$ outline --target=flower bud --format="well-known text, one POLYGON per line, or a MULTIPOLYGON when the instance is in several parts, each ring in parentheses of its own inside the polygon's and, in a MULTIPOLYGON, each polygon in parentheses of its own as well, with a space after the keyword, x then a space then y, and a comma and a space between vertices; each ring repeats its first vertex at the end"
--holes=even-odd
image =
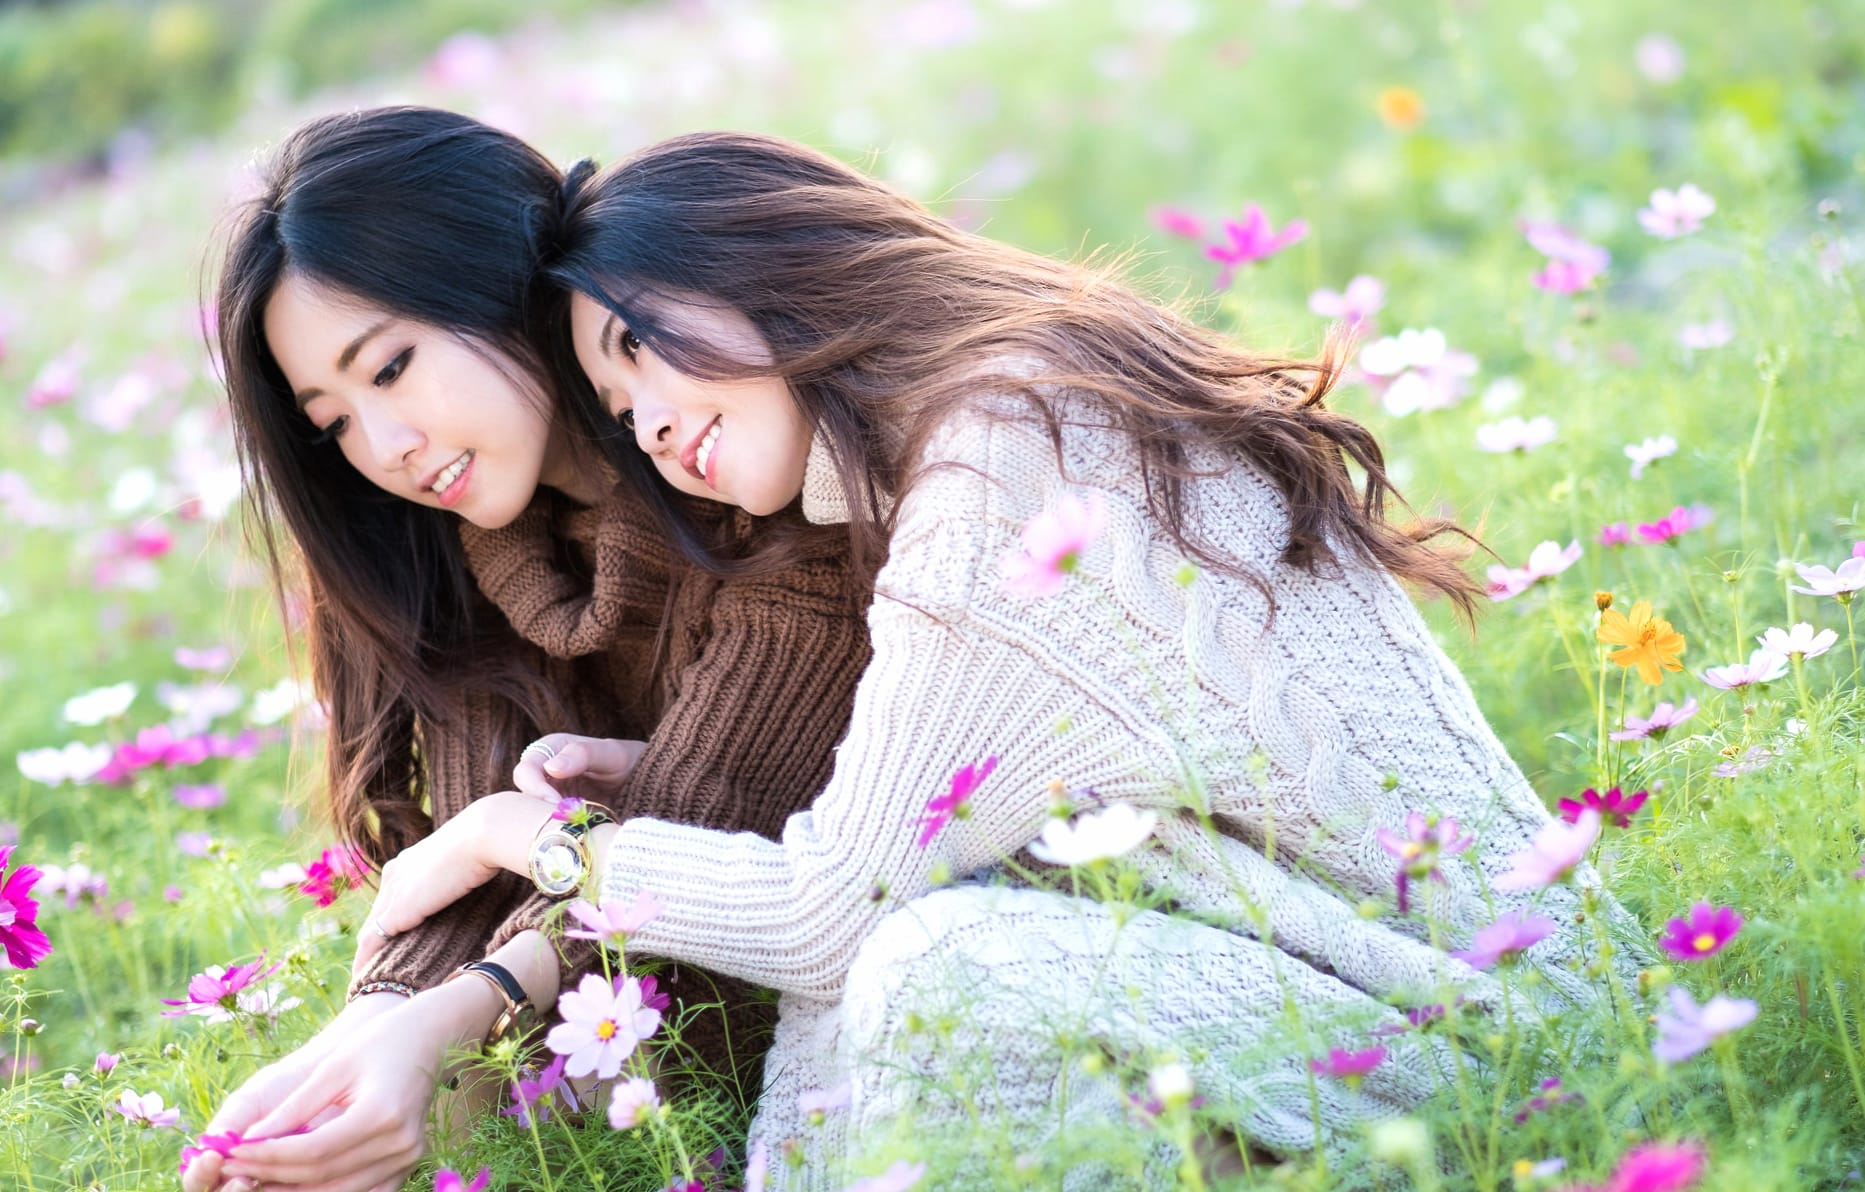
POLYGON ((1594 594, 1594 602, 1597 610, 1604 611, 1613 606, 1614 594, 1609 590, 1596 590, 1594 594))

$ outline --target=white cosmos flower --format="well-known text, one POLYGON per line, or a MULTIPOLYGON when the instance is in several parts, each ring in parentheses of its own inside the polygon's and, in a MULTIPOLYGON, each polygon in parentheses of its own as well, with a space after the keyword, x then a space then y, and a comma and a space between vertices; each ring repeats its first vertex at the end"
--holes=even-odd
POLYGON ((1795 624, 1790 631, 1772 627, 1757 639, 1763 648, 1773 653, 1790 657, 1797 655, 1807 658, 1816 657, 1830 649, 1838 641, 1835 630, 1828 629, 1815 633, 1810 623, 1802 622, 1795 624))
POLYGON ((1044 828, 1040 839, 1029 844, 1030 853, 1046 863, 1065 866, 1084 865, 1126 854, 1138 846, 1152 834, 1159 818, 1154 810, 1138 811, 1128 804, 1115 804, 1102 811, 1083 814, 1072 823, 1053 818, 1044 828))
POLYGON ((1836 570, 1821 566, 1797 565, 1796 570, 1809 587, 1793 586, 1791 590, 1802 594, 1840 598, 1849 598, 1851 594, 1865 589, 1865 557, 1846 558, 1836 570))
POLYGON ((122 715, 134 700, 137 690, 136 683, 127 681, 92 690, 66 700, 63 711, 64 717, 70 723, 86 726, 93 726, 122 715))

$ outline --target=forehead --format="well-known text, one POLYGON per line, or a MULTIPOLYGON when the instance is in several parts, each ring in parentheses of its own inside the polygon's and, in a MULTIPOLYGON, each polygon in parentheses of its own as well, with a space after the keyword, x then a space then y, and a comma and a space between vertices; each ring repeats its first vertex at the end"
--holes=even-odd
POLYGON ((331 367, 342 348, 389 317, 387 313, 362 301, 291 273, 280 280, 263 311, 263 330, 269 349, 284 371, 331 367))

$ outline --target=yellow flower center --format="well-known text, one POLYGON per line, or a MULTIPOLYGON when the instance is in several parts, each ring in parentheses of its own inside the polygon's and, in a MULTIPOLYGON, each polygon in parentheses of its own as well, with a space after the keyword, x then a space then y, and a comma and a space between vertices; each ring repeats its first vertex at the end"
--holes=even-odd
POLYGON ((598 1039, 605 1042, 611 1040, 616 1034, 619 1028, 613 1019, 604 1019, 596 1025, 595 1033, 598 1039))
POLYGON ((1691 943, 1695 950, 1701 953, 1708 953, 1714 950, 1717 944, 1716 937, 1707 931, 1696 936, 1691 943))

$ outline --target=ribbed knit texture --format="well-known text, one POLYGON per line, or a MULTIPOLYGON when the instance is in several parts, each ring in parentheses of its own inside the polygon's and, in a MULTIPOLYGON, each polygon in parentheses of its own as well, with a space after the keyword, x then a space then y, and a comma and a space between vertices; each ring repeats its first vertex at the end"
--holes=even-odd
MULTIPOLYGON (((543 491, 519 519, 496 532, 461 523, 462 542, 481 590, 536 652, 536 663, 575 714, 575 724, 536 726, 517 722, 486 696, 474 696, 453 724, 422 726, 435 823, 444 822, 482 794, 511 789, 511 771, 524 744, 547 730, 647 740, 646 750, 612 804, 622 817, 647 815, 774 838, 790 814, 807 805, 826 780, 869 649, 845 560, 827 556, 757 580, 721 581, 678 566, 651 513, 620 491, 599 507, 580 509, 543 491), (649 682, 663 619, 668 642, 658 682, 649 682)), ((482 958, 523 930, 542 927, 556 937, 561 904, 538 895, 527 878, 505 874, 387 945, 359 980, 390 979, 428 988, 465 961, 482 958)), ((674 967, 660 976, 663 989, 694 1004, 724 999, 733 1011, 705 1015, 684 1034, 707 1064, 726 1064, 728 1019, 735 1063, 756 1055, 774 1014, 748 983, 674 967)), ((559 940, 563 988, 597 963, 593 945, 559 940)), ((748 517, 722 510, 745 533, 752 527, 748 517)))
MULTIPOLYGON (((868 616, 874 651, 828 788, 774 840, 649 818, 624 823, 606 856, 605 902, 651 889, 669 909, 631 945, 768 985, 787 995, 754 1136, 774 1148, 799 1138, 811 1159, 782 1186, 831 1187, 839 1179, 837 1125, 805 1127, 793 1096, 853 1077, 857 1125, 891 1104, 900 1061, 888 1051, 900 984, 875 962, 851 985, 850 970, 864 950, 898 951, 897 926, 949 921, 979 932, 977 916, 924 913, 935 866, 962 878, 1017 853, 1043 829, 1058 779, 1083 802, 1123 802, 1158 811, 1162 826, 1136 859, 1149 880, 1212 925, 1131 923, 1127 957, 1161 957, 1141 1041, 1163 1042, 1194 1026, 1187 1005, 1231 1006, 1238 1029, 1214 1035, 1212 1064, 1241 1063, 1268 1024, 1254 1020, 1291 988, 1304 1008, 1355 1009, 1368 1024, 1392 1020, 1388 1006, 1450 978, 1480 1001, 1496 997, 1491 981, 1428 945, 1420 917, 1362 919, 1360 900, 1392 900, 1394 863, 1374 837, 1418 809, 1456 817, 1481 843, 1418 891, 1456 945, 1528 896, 1484 893, 1549 816, 1478 710, 1469 688, 1390 575, 1349 556, 1320 577, 1281 562, 1289 525, 1282 495, 1252 468, 1194 448, 1189 463, 1214 475, 1187 483, 1188 527, 1265 580, 1276 607, 1249 581, 1207 569, 1181 583, 1184 553, 1148 509, 1131 443, 1075 408, 1064 434, 1062 468, 1044 429, 979 410, 957 415, 933 438, 924 463, 936 466, 907 495, 868 616), (1104 500, 1109 526, 1059 594, 1034 601, 1006 593, 999 559, 1019 548, 1022 525, 1067 491, 1104 500), (915 846, 922 814, 958 769, 995 755, 996 771, 928 848, 915 846), (1200 967, 1170 956, 1229 957, 1200 967), (1253 927, 1252 907, 1268 916, 1268 932, 1253 927)), ((1227 1084, 1249 1108, 1240 1125, 1269 1147, 1293 1147, 1309 1115, 1306 1078, 1286 1065, 1249 1088, 1227 1084)), ((1536 904, 1565 928, 1527 953, 1559 1000, 1588 1003, 1592 987, 1566 964, 1588 949, 1571 891, 1553 890, 1536 904)), ((1011 922, 1032 949, 1080 931, 1081 903, 1029 891, 1011 922)), ((1010 1040, 1031 1023, 992 1000, 991 962, 958 949, 983 970, 976 1021, 1010 1040)), ((1056 1076, 1039 1068, 998 1078, 1035 1082, 1009 1102, 1037 1105, 1056 1076)), ((1382 1102, 1415 1103, 1423 1087, 1401 1079, 1368 1087, 1382 1102)), ((833 509, 817 454, 806 487, 811 511, 833 509)), ((1048 979, 1067 986, 1071 967, 1056 966, 1048 979)), ((1334 1127, 1359 1117, 1343 1103, 1334 1127)), ((1004 969, 1003 984, 1037 981, 1004 969)))

